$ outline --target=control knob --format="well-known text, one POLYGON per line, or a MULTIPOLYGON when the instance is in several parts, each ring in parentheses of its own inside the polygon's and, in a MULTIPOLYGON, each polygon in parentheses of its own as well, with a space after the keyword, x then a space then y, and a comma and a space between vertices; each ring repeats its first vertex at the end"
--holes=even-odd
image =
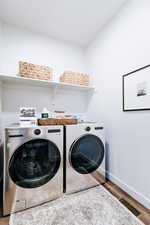
POLYGON ((39 129, 35 129, 34 132, 35 135, 40 135, 41 134, 41 130, 39 129))
POLYGON ((86 129, 84 130, 89 132, 91 129, 89 126, 85 128, 86 129))

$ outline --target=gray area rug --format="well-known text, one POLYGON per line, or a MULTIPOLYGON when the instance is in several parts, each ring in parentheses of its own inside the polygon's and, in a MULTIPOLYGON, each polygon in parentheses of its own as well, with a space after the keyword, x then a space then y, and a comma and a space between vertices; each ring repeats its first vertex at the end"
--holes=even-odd
POLYGON ((143 225, 143 223, 141 222, 113 196, 102 186, 100 186, 84 191, 66 196, 56 200, 37 207, 26 210, 22 212, 16 213, 11 215, 10 220, 10 225, 143 225))

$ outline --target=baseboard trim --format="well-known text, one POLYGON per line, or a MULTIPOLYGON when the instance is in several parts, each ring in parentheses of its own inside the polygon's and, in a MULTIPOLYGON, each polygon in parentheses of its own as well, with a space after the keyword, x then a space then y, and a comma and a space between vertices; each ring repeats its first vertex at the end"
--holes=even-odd
POLYGON ((128 185, 117 177, 109 172, 106 172, 106 177, 111 181, 117 185, 126 192, 142 204, 149 209, 150 209, 150 200, 144 196, 144 195, 136 191, 135 189, 128 185))

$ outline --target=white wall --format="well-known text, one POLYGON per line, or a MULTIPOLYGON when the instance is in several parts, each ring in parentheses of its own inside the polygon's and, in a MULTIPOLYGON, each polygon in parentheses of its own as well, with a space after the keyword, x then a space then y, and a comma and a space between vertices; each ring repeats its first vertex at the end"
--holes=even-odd
MULTIPOLYGON (((1 126, 2 122, 1 119, 2 115, 1 115, 2 101, 2 92, 1 81, 0 84, 0 137, 1 135, 1 126)), ((0 21, 0 61, 2 58, 2 51, 3 53, 2 46, 3 48, 2 39, 2 24, 0 21)))
POLYGON ((65 70, 69 70, 85 72, 84 53, 82 49, 75 46, 64 43, 36 33, 30 32, 24 29, 20 29, 17 27, 4 24, 3 27, 3 44, 5 48, 3 55, 3 61, 0 62, 0 72, 3 73, 18 74, 18 61, 25 61, 32 62, 36 64, 45 65, 51 66, 59 72, 63 72, 65 70))
MULTIPOLYGON (((2 60, 3 54, 3 44, 2 41, 3 43, 2 36, 2 24, 0 21, 0 62, 2 60)), ((1 82, 0 84, 0 113, 1 111, 1 82)))
MULTIPOLYGON (((29 62, 41 65, 47 65, 53 67, 58 75, 59 75, 65 70, 77 71, 81 72, 85 72, 85 57, 83 49, 72 45, 43 36, 37 33, 30 32, 30 31, 6 24, 2 24, 2 29, 0 29, 0 37, 2 40, 2 45, 0 51, 0 55, 2 52, 2 56, 0 58, 0 74, 7 75, 17 75, 19 71, 18 63, 20 60, 29 62)), ((78 112, 82 113, 86 111, 87 98, 86 93, 82 93, 78 91, 58 90, 54 103, 53 98, 53 90, 50 88, 41 88, 23 85, 19 86, 11 84, 6 84, 8 85, 3 85, 2 90, 3 95, 2 100, 3 122, 5 125, 17 121, 16 113, 19 112, 19 106, 32 106, 37 107, 38 112, 42 111, 43 107, 46 107, 50 110, 59 109, 63 109, 69 112, 73 112, 74 113, 78 112)), ((54 78, 57 80, 58 76, 54 78)))
POLYGON ((89 108, 88 115, 104 122, 106 129, 107 151, 109 152, 109 156, 107 164, 110 178, 148 207, 150 208, 150 142, 150 111, 128 112, 122 112, 122 75, 145 65, 150 64, 150 32, 149 28, 150 14, 150 0, 130 0, 119 13, 102 31, 97 37, 95 41, 90 45, 87 51, 87 58, 88 72, 95 74, 93 81, 98 90, 97 94, 93 96, 93 98, 89 108))

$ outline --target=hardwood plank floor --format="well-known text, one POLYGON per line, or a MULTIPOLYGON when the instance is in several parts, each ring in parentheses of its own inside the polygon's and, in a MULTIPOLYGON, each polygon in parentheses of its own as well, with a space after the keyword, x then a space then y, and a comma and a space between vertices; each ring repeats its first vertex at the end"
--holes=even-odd
POLYGON ((125 206, 136 216, 146 225, 150 225, 150 209, 148 209, 141 204, 133 198, 128 194, 125 192, 115 184, 108 180, 103 186, 111 193, 125 206))
MULTIPOLYGON (((103 186, 111 193, 124 205, 136 216, 146 225, 150 225, 150 209, 145 208, 145 207, 129 195, 116 185, 112 183, 112 182, 108 180, 103 186)), ((0 217, 1 215, 0 221, 0 225, 9 225, 9 216, 7 217, 2 217, 2 205, 0 201, 0 217)))
POLYGON ((9 217, 1 217, 0 220, 0 225, 9 225, 9 217))

